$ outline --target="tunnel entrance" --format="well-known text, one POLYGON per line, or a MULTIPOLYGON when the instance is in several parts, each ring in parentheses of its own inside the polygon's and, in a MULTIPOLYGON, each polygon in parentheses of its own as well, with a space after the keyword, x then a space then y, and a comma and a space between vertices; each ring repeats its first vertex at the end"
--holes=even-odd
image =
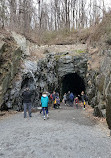
POLYGON ((65 75, 62 81, 62 88, 61 86, 62 90, 62 96, 65 95, 63 94, 69 92, 67 91, 73 92, 74 95, 77 96, 75 95, 80 95, 81 93, 81 91, 85 91, 85 84, 83 79, 76 73, 72 73, 65 75))

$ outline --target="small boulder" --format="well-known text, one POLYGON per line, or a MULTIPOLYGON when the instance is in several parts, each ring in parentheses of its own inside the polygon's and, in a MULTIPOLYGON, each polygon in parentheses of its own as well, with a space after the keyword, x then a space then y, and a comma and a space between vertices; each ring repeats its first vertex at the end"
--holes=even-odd
POLYGON ((95 106, 94 109, 94 113, 92 114, 96 117, 103 117, 103 115, 101 111, 98 107, 99 106, 95 106))

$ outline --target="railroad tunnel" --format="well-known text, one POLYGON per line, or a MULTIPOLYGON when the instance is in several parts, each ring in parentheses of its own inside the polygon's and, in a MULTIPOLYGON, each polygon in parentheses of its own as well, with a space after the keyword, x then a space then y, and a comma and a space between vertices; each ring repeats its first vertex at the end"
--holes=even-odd
POLYGON ((72 92, 75 96, 80 95, 82 91, 85 91, 85 84, 83 78, 82 78, 76 73, 70 73, 68 74, 67 74, 63 77, 61 85, 63 86, 61 88, 62 92, 62 97, 64 94, 65 93, 69 92, 68 91, 72 92))

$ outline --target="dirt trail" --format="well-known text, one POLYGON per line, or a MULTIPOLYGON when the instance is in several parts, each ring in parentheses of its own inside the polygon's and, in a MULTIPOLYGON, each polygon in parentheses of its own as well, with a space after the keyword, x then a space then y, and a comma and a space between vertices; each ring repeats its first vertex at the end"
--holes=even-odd
POLYGON ((75 109, 71 107, 62 107, 61 109, 53 110, 49 110, 49 114, 50 118, 44 121, 42 116, 39 112, 33 113, 33 117, 24 119, 23 117, 23 113, 19 113, 8 118, 0 120, 0 158, 111 158, 111 139, 107 135, 105 131, 93 120, 87 116, 85 111, 82 109, 75 109))

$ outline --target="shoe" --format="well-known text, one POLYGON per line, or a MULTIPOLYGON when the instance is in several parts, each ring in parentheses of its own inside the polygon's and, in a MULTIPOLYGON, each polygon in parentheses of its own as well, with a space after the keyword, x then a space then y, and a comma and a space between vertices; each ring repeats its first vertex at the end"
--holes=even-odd
POLYGON ((46 119, 44 115, 44 121, 46 119))

